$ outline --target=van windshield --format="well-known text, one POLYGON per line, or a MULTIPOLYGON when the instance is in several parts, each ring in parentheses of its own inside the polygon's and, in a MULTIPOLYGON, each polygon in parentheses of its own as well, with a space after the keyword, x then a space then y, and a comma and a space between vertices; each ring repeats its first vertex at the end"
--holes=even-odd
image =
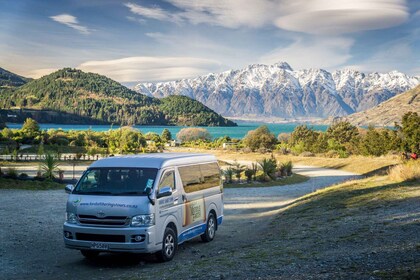
POLYGON ((154 168, 93 168, 87 170, 79 181, 73 193, 77 194, 104 195, 147 195, 146 188, 152 188, 158 170, 154 168))

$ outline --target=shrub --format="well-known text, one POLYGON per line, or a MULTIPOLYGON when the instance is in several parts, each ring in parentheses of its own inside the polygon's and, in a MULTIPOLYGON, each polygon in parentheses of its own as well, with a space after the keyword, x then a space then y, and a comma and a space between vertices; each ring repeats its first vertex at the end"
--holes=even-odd
POLYGON ((17 177, 20 179, 27 179, 29 177, 28 174, 24 173, 22 173, 17 177))
POLYGON ((17 170, 14 168, 10 167, 10 169, 9 167, 6 173, 6 176, 10 178, 16 179, 18 176, 17 170))
POLYGON ((54 173, 58 171, 58 166, 59 166, 58 162, 54 157, 52 154, 46 154, 44 159, 41 163, 41 168, 44 172, 43 176, 48 179, 53 179, 55 178, 54 173))
POLYGON ((211 136, 209 132, 204 128, 183 128, 176 135, 178 140, 182 142, 187 142, 200 140, 209 141, 211 140, 211 136))
POLYGON ((266 181, 275 180, 275 174, 277 166, 276 162, 273 158, 269 159, 266 158, 258 162, 260 168, 263 173, 262 175, 263 181, 266 181))
POLYGON ((232 183, 232 180, 234 172, 233 168, 230 167, 223 171, 223 173, 225 178, 225 182, 228 183, 232 183))
POLYGON ((292 171, 293 165, 291 161, 288 161, 281 164, 282 168, 283 166, 284 174, 285 172, 286 176, 288 176, 292 175, 292 171))
POLYGON ((248 184, 250 182, 251 182, 254 175, 254 170, 252 169, 247 168, 249 169, 245 169, 244 173, 247 179, 248 184))
POLYGON ((388 174, 390 179, 397 182, 408 181, 420 180, 420 161, 416 160, 418 161, 413 161, 402 164, 397 165, 389 169, 388 174))
POLYGON ((254 130, 249 131, 243 140, 244 145, 248 147, 253 151, 260 149, 272 150, 277 142, 277 140, 275 136, 270 131, 267 126, 263 125, 254 130))

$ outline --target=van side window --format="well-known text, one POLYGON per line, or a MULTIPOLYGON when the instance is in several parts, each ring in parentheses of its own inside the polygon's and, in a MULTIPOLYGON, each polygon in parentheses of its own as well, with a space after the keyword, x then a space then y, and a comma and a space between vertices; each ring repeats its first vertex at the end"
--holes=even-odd
POLYGON ((203 164, 187 166, 180 167, 178 168, 184 188, 185 192, 189 193, 210 188, 215 187, 220 185, 220 172, 217 163, 210 163, 208 164, 203 164))
POLYGON ((175 180, 174 171, 167 171, 169 172, 165 172, 161 178, 158 188, 158 192, 162 187, 171 187, 172 190, 175 190, 175 180))

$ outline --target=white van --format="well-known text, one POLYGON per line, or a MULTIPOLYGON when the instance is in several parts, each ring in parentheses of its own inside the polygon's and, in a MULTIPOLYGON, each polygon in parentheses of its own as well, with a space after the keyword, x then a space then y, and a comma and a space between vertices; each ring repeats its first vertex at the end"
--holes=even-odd
POLYGON ((219 166, 215 157, 211 155, 201 154, 163 153, 128 156, 112 157, 96 161, 87 169, 74 188, 72 184, 65 187, 69 194, 67 205, 66 218, 64 225, 64 240, 66 248, 77 249, 87 258, 95 257, 101 252, 155 253, 161 261, 169 261, 174 257, 178 245, 188 240, 200 236, 204 242, 212 241, 223 218, 223 189, 219 166))

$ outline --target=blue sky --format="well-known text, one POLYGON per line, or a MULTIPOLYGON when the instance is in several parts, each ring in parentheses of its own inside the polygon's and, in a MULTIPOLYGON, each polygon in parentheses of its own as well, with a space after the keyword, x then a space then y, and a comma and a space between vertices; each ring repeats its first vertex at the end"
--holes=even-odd
POLYGON ((242 68, 249 64, 261 63, 268 64, 283 61, 288 62, 295 70, 307 68, 321 68, 329 70, 351 68, 366 72, 385 72, 397 70, 413 75, 420 75, 420 1, 386 0, 214 0, 203 1, 183 0, 149 1, 132 0, 126 1, 102 0, 75 1, 0 0, 0 67, 24 76, 36 78, 64 67, 75 67, 86 71, 100 73, 126 84, 137 82, 162 81, 193 77, 204 74, 242 68))

